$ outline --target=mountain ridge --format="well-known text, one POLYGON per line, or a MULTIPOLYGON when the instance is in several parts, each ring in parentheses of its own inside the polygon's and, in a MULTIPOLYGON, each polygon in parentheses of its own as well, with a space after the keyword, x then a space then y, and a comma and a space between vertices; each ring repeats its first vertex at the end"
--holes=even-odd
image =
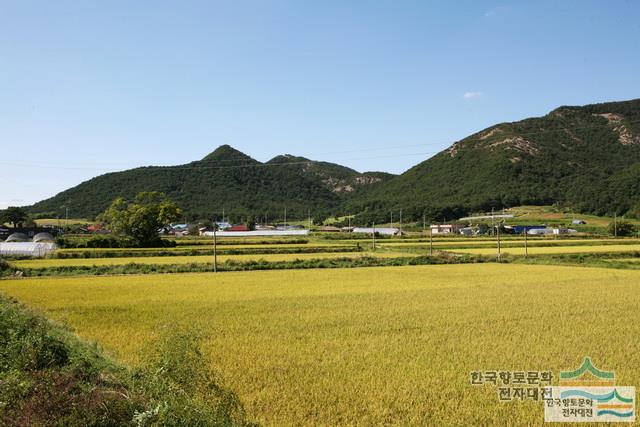
POLYGON ((438 210, 481 211, 519 205, 563 204, 584 212, 600 214, 625 213, 640 214, 640 190, 631 184, 636 177, 640 180, 637 170, 640 163, 640 98, 627 101, 559 107, 543 116, 493 125, 458 141, 439 153, 391 179, 381 188, 376 189, 364 199, 351 201, 347 209, 357 212, 395 208, 403 206, 409 217, 417 218, 425 214, 446 219, 438 210))
POLYGON ((464 213, 527 204, 562 204, 586 213, 640 215, 640 99, 576 106, 561 106, 542 116, 493 125, 462 139, 399 175, 393 175, 382 172, 360 172, 338 164, 313 160, 289 154, 278 155, 263 163, 228 145, 222 145, 199 160, 183 165, 159 167, 149 166, 98 176, 31 206, 31 212, 59 212, 60 206, 68 206, 74 214, 90 217, 97 215, 117 196, 131 197, 138 191, 163 191, 181 205, 190 217, 210 217, 223 208, 240 216, 276 214, 286 206, 290 217, 305 217, 310 209, 318 216, 356 213, 363 222, 384 220, 390 210, 402 208, 406 219, 427 218, 445 220, 464 213))

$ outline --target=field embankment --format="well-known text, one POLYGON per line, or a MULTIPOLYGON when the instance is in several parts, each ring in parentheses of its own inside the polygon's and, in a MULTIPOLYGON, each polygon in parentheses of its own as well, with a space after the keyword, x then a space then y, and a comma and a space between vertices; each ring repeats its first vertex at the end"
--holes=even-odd
POLYGON ((97 347, 88 344, 66 329, 49 321, 12 299, 0 295, 0 408, 0 425, 17 427, 28 426, 111 426, 246 425, 243 409, 235 395, 219 387, 211 374, 208 364, 202 358, 197 339, 184 333, 168 333, 148 355, 137 370, 130 370, 105 357, 97 347))

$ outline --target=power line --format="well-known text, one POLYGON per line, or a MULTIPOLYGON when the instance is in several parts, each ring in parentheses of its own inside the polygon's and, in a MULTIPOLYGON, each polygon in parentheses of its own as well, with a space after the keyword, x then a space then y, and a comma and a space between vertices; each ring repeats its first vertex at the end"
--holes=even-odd
MULTIPOLYGON (((304 160, 289 162, 263 163, 248 157, 248 159, 222 159, 197 161, 198 165, 192 167, 188 164, 173 166, 131 166, 130 169, 151 169, 160 170, 164 169, 177 170, 227 169, 286 166, 327 162, 318 160, 304 160), (246 164, 235 164, 227 166, 208 166, 202 164, 225 162, 232 163, 247 162, 246 164)), ((360 152, 388 150, 403 148, 438 145, 448 146, 444 150, 437 151, 397 154, 342 159, 339 161, 369 160, 371 159, 392 158, 411 156, 423 156, 436 154, 444 151, 453 144, 461 142, 470 137, 452 142, 434 142, 370 148, 320 153, 314 155, 342 154, 360 152)), ((22 167, 28 167, 67 170, 111 170, 112 168, 106 165, 102 167, 88 166, 70 166, 13 162, 4 162, 0 161, 0 165, 22 167)), ((601 125, 593 126, 541 130, 533 132, 517 133, 513 136, 519 137, 537 135, 558 132, 564 133, 568 130, 578 130, 599 129, 601 125)), ((475 135, 484 132, 488 132, 510 123, 503 123, 472 134, 475 135)), ((640 120, 621 122, 622 125, 627 124, 640 123, 640 120)))
MULTIPOLYGON (((313 160, 306 160, 302 161, 277 163, 260 163, 260 162, 236 165, 222 166, 210 166, 202 165, 190 166, 186 165, 170 166, 140 166, 129 169, 150 169, 191 170, 214 169, 229 169, 259 167, 273 167, 297 165, 304 164, 321 163, 321 161, 313 160)), ((65 166, 48 164, 15 163, 11 162, 0 162, 3 165, 25 167, 47 168, 52 169, 87 170, 106 169, 102 168, 75 166, 65 166)), ((410 153, 368 157, 342 159, 342 161, 364 160, 373 159, 398 157, 413 156, 419 155, 421 156, 438 153, 439 151, 410 153)))

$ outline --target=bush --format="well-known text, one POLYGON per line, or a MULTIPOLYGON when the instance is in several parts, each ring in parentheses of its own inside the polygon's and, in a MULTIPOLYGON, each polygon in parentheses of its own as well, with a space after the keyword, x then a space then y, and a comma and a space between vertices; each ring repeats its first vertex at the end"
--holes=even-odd
POLYGON ((176 242, 172 240, 165 240, 158 237, 157 241, 148 242, 143 246, 134 239, 129 237, 109 235, 95 235, 89 238, 71 238, 59 237, 56 239, 56 243, 59 247, 66 248, 118 248, 161 247, 176 247, 176 242))
POLYGON ((638 231, 637 227, 632 223, 625 221, 617 221, 617 223, 615 222, 610 223, 608 227, 609 234, 616 235, 621 237, 634 236, 638 231))
POLYGON ((8 273, 11 273, 13 270, 12 266, 5 260, 0 258, 0 276, 4 275, 8 273))

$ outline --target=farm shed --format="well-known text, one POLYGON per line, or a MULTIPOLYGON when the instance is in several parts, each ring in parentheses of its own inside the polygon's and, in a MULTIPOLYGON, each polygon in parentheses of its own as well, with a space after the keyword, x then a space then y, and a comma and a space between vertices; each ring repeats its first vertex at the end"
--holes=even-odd
POLYGON ((551 228, 532 228, 534 229, 529 229, 527 232, 528 235, 546 235, 553 234, 553 229, 551 228))
POLYGON ((246 224, 239 224, 238 225, 234 225, 229 228, 228 228, 224 231, 233 232, 243 232, 250 231, 246 224))
POLYGON ((547 228, 546 226, 542 225, 516 225, 511 227, 514 233, 519 234, 521 234, 526 231, 529 234, 535 234, 537 233, 532 233, 529 231, 536 230, 543 230, 547 228))
MULTIPOLYGON (((304 229, 301 230, 265 230, 243 231, 217 231, 216 234, 217 237, 244 237, 267 236, 293 236, 308 235, 310 230, 304 229)), ((213 231, 206 231, 201 233, 202 236, 213 236, 213 231)))
POLYGON ((465 226, 458 224, 435 224, 430 226, 431 232, 433 234, 447 234, 458 233, 465 226))
POLYGON ((374 228, 368 227, 356 227, 353 229, 353 233, 362 233, 371 234, 375 231, 377 233, 381 235, 396 235, 400 234, 400 230, 397 228, 385 227, 377 228, 379 227, 374 228))

